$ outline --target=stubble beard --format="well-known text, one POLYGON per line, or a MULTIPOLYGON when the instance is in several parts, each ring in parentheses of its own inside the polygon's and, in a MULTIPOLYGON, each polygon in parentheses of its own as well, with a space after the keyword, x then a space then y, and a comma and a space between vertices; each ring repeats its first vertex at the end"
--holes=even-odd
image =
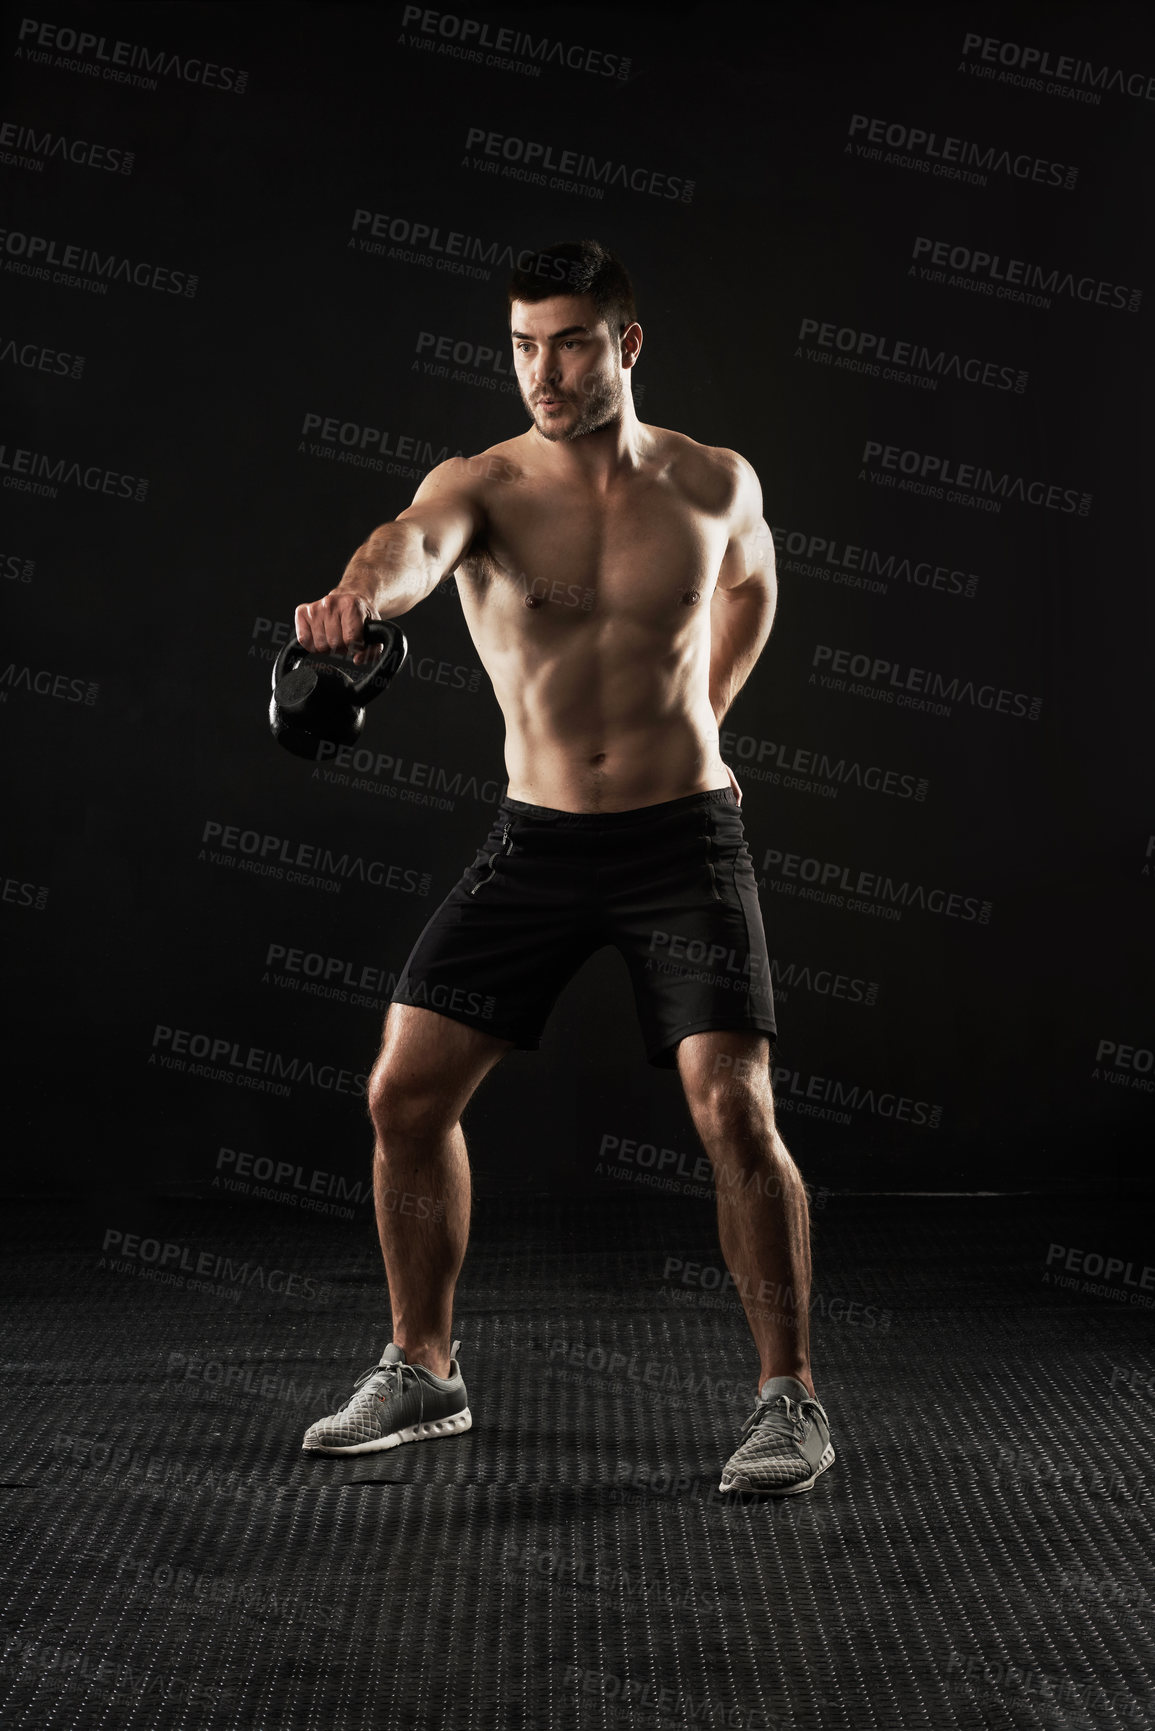
MULTIPOLYGON (((573 422, 563 426, 541 421, 523 392, 523 401, 540 435, 549 442, 569 442, 598 430, 612 421, 620 419, 624 400, 624 385, 620 374, 615 373, 591 383, 591 388, 582 393, 579 413, 573 422)), ((572 404, 573 398, 566 397, 565 402, 572 404)))

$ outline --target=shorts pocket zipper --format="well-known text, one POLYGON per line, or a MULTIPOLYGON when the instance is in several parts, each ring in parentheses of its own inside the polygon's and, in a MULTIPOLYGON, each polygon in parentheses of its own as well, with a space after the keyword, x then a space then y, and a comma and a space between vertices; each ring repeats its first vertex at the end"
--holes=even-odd
POLYGON ((495 874, 497 860, 501 855, 513 852, 513 845, 511 837, 512 819, 504 825, 499 846, 488 857, 488 871, 484 877, 480 877, 470 888, 469 892, 472 896, 485 884, 489 882, 495 874))
POLYGON ((706 862, 710 880, 711 891, 713 899, 720 902, 724 900, 720 892, 716 868, 713 855, 713 830, 707 813, 707 827, 705 832, 706 862))

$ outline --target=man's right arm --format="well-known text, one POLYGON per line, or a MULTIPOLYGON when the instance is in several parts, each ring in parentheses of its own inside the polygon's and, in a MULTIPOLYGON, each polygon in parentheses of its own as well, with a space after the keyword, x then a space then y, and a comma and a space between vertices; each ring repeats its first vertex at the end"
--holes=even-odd
MULTIPOLYGON (((379 526, 352 556, 338 585, 320 600, 296 607, 296 637, 307 651, 343 653, 360 644, 366 619, 397 617, 428 596, 456 567, 485 523, 476 464, 461 458, 451 458, 433 468, 417 488, 412 504, 395 519, 379 526)), ((365 659, 363 652, 354 656, 357 663, 365 659)))

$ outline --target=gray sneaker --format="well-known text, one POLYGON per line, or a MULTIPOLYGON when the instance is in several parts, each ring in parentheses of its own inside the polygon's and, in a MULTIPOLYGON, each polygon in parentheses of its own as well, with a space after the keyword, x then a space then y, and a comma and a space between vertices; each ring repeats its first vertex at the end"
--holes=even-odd
POLYGON ((822 1405, 794 1376, 770 1377, 762 1386, 755 1408, 743 1427, 739 1446, 724 1466, 719 1491, 793 1494, 811 1489, 817 1477, 835 1461, 835 1452, 830 1443, 829 1421, 822 1405))
POLYGON ((458 1434, 469 1429, 472 1422, 464 1384, 456 1357, 461 1341, 452 1342, 449 1378, 439 1378, 423 1367, 408 1365, 403 1350, 391 1343, 378 1363, 358 1377, 353 1396, 339 1412, 315 1422, 305 1433, 302 1450, 335 1454, 362 1453, 390 1449, 404 1443, 458 1434))

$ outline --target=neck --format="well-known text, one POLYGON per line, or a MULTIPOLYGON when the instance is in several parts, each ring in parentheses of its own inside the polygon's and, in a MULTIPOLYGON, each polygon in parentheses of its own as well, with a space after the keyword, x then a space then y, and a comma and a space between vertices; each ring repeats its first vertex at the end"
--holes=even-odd
POLYGON ((530 433, 535 445, 556 472, 563 476, 581 480, 594 487, 604 488, 620 475, 635 472, 640 466, 649 435, 638 419, 631 398, 627 396, 618 415, 595 430, 571 440, 550 440, 543 437, 535 424, 530 433))

